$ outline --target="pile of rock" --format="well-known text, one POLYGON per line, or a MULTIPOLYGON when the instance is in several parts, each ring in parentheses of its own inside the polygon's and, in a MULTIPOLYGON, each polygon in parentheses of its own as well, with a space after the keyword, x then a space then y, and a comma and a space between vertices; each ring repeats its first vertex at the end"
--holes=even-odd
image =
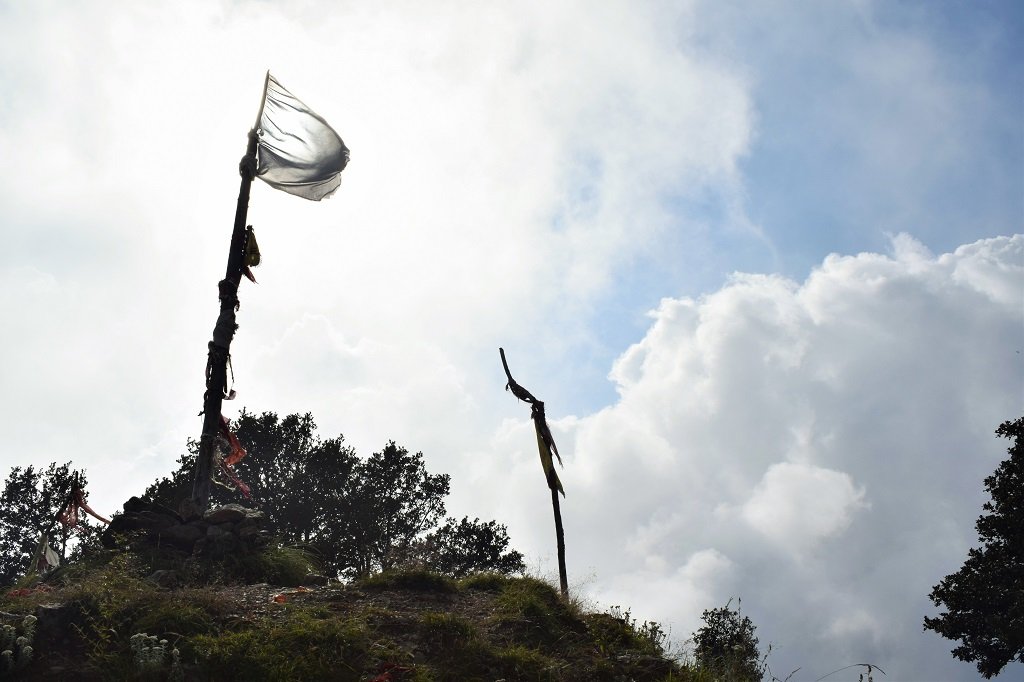
POLYGON ((113 548, 121 545, 126 540, 174 548, 190 555, 222 556, 231 553, 254 551, 267 545, 271 540, 266 517, 262 512, 235 504, 229 504, 186 517, 162 505, 146 502, 137 497, 132 497, 123 505, 124 513, 113 518, 101 537, 104 547, 113 548))

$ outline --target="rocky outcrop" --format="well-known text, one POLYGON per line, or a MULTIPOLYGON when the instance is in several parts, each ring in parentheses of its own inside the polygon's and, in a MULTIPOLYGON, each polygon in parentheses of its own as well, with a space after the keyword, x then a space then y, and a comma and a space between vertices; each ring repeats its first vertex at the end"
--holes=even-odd
POLYGON ((229 504, 210 509, 201 515, 193 514, 188 518, 169 508, 133 497, 123 505, 124 512, 114 517, 100 538, 104 546, 111 549, 130 543, 142 543, 160 546, 169 546, 191 555, 220 555, 258 550, 271 542, 266 517, 262 512, 235 504, 229 504))

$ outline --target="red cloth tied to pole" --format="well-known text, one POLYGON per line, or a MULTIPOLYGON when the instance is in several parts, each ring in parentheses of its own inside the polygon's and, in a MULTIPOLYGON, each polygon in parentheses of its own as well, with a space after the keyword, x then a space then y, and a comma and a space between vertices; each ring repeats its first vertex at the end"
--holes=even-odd
POLYGON ((235 472, 233 466, 243 459, 247 454, 236 435, 231 431, 228 420, 221 415, 220 428, 220 434, 227 444, 227 452, 219 459, 219 467, 226 477, 234 483, 247 499, 252 499, 251 489, 235 472))

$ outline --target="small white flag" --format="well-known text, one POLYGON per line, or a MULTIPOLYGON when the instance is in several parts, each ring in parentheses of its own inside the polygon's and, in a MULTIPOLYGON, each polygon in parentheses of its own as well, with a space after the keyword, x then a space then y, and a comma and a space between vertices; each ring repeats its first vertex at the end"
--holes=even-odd
POLYGON ((258 159, 257 176, 273 187, 310 200, 318 201, 334 192, 340 184, 340 174, 349 161, 349 151, 340 137, 324 119, 311 110, 278 83, 274 77, 268 74, 266 94, 258 129, 258 159))

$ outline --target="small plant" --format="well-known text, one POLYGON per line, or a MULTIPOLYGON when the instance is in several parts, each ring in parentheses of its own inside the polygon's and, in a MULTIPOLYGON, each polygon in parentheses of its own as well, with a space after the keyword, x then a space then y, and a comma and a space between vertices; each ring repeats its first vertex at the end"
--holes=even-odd
POLYGON ((171 668, 168 677, 168 682, 183 682, 184 678, 184 672, 181 665, 180 658, 180 652, 176 647, 171 650, 171 668))
POLYGON ((25 669, 31 661, 34 653, 32 645, 34 638, 37 619, 34 615, 27 615, 21 622, 21 635, 18 635, 16 626, 4 625, 0 633, 0 676, 5 676, 25 669))
POLYGON ((886 672, 876 665, 867 663, 857 663, 832 671, 814 682, 819 682, 837 673, 854 668, 862 668, 867 669, 859 673, 858 682, 874 682, 873 672, 876 670, 886 676, 886 672))
POLYGON ((660 623, 653 621, 645 621, 641 623, 632 617, 630 609, 623 610, 617 605, 609 608, 609 615, 623 623, 630 637, 633 646, 649 654, 660 656, 665 654, 665 645, 669 635, 662 627, 660 623))
POLYGON ((129 638, 134 662, 139 671, 145 673, 155 672, 163 667, 167 654, 167 640, 160 640, 155 636, 151 636, 144 633, 138 633, 129 638))
POLYGON ((169 663, 170 668, 168 676, 169 680, 175 681, 183 679, 183 672, 181 667, 179 650, 174 646, 168 651, 168 640, 149 635, 143 631, 130 637, 130 645, 136 670, 144 677, 157 677, 169 663))

